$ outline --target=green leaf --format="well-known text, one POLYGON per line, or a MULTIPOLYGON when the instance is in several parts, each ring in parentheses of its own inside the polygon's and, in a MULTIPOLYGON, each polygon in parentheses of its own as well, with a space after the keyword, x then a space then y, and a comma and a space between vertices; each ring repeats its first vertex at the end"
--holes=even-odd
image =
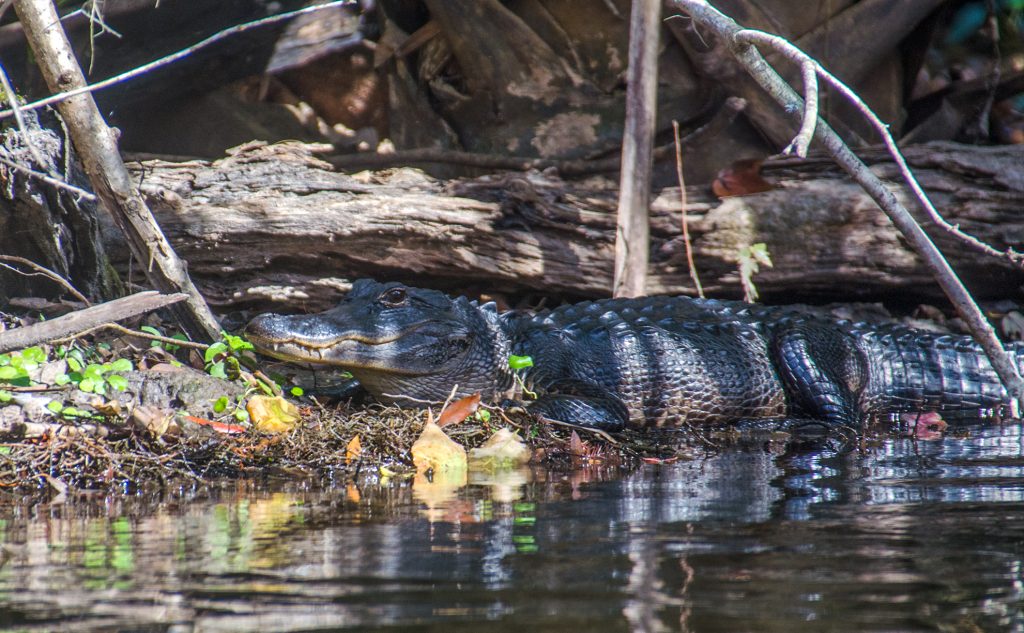
POLYGON ((57 375, 54 379, 54 383, 59 386, 62 386, 67 384, 72 381, 70 377, 67 373, 63 373, 57 375))
POLYGON ((229 346, 231 350, 236 352, 254 349, 253 345, 240 336, 236 336, 230 335, 225 332, 221 332, 222 336, 229 346))
POLYGON ((222 396, 216 400, 213 407, 214 412, 219 414, 224 412, 227 408, 229 401, 228 396, 222 396))
POLYGON ((45 362, 47 359, 46 353, 41 347, 29 347, 22 351, 21 354, 24 359, 37 364, 45 362))
POLYGON ((111 371, 122 373, 124 372, 128 372, 133 370, 133 365, 131 361, 125 358, 119 358, 111 364, 111 371))
POLYGON ((69 368, 70 369, 75 372, 80 372, 82 369, 82 363, 72 354, 67 356, 66 361, 69 368))
POLYGON ((46 404, 47 409, 54 413, 60 413, 63 408, 63 403, 58 400, 53 400, 46 404))
POLYGON ((84 369, 83 375, 85 378, 90 379, 95 382, 102 379, 103 374, 107 372, 109 368, 109 364, 108 366, 97 364, 90 364, 84 369))
POLYGON ((99 381, 94 384, 93 388, 93 392, 101 396, 105 396, 107 391, 106 386, 107 383, 104 381, 99 381))
POLYGON ((4 390, 0 390, 0 402, 10 402, 13 398, 13 394, 9 391, 4 390))
POLYGON ((79 382, 78 387, 79 389, 85 392, 92 392, 94 389, 96 383, 94 379, 90 378, 84 378, 79 382))
POLYGON ((241 422, 245 422, 249 420, 249 414, 245 409, 239 408, 234 411, 234 416, 237 420, 241 422))
POLYGON ((226 344, 222 342, 217 342, 210 345, 204 353, 204 361, 211 364, 218 355, 226 353, 228 348, 226 344))
POLYGON ((11 361, 11 356, 8 354, 0 354, 0 367, 9 365, 11 361))
POLYGON ((520 370, 528 367, 532 367, 534 364, 531 356, 525 356, 509 355, 509 366, 515 370, 520 370))
POLYGON ((154 327, 146 325, 142 325, 139 329, 143 332, 158 336, 162 336, 160 331, 154 327))
POLYGON ((304 391, 301 387, 295 386, 290 389, 289 392, 292 395, 296 397, 304 396, 304 391))
POLYGON ((227 377, 223 361, 218 361, 210 366, 208 370, 209 375, 213 377, 226 379, 227 377))
POLYGON ((128 387, 128 382, 126 378, 118 374, 112 374, 107 377, 107 384, 113 389, 120 391, 124 391, 128 387))
POLYGON ((476 419, 484 423, 490 422, 491 415, 490 411, 481 408, 476 411, 475 415, 476 419))
POLYGON ((0 367, 0 380, 7 381, 13 380, 17 378, 26 376, 27 375, 25 371, 19 368, 9 365, 0 367))

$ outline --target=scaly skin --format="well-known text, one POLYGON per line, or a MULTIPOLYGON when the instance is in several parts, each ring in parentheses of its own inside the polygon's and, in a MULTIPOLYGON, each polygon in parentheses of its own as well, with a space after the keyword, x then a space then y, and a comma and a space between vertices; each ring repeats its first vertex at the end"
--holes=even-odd
POLYGON ((533 315, 519 312, 498 313, 492 304, 481 305, 433 291, 361 279, 338 307, 317 315, 295 316, 263 315, 250 322, 246 334, 260 352, 287 360, 333 365, 348 370, 380 401, 414 403, 443 401, 457 384, 459 394, 479 393, 493 402, 509 396, 514 382, 507 360, 510 354, 533 357, 534 366, 522 372, 523 380, 539 397, 526 403, 529 410, 545 418, 613 430, 629 425, 723 424, 741 420, 811 418, 835 425, 852 425, 868 414, 905 411, 952 410, 974 411, 1004 404, 1008 397, 978 346, 967 337, 935 335, 900 326, 846 322, 791 309, 677 297, 602 300, 567 306, 533 315))

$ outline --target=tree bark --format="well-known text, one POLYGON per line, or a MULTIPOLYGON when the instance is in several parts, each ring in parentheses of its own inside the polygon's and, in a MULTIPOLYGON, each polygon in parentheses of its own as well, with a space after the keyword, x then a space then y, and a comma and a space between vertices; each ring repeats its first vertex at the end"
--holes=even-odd
MULTIPOLYGON (((336 172, 312 155, 310 145, 253 145, 215 163, 146 161, 133 167, 156 217, 207 298, 221 309, 268 306, 268 301, 280 301, 298 309, 317 310, 331 305, 346 288, 345 281, 368 276, 426 284, 454 291, 473 288, 490 292, 541 292, 573 298, 607 296, 613 271, 616 195, 614 183, 600 178, 572 184, 537 172, 441 182, 408 168, 354 177, 336 172)), ((827 160, 768 162, 764 175, 778 186, 774 191, 718 201, 704 187, 687 187, 687 213, 699 275, 709 296, 742 297, 736 259, 740 248, 764 241, 775 265, 753 278, 762 297, 770 301, 875 299, 894 296, 905 300, 942 301, 942 294, 924 265, 870 198, 827 160)), ((907 158, 946 219, 1001 250, 1024 243, 1024 168, 1024 146, 974 147, 943 143, 909 148, 907 158)), ((693 293, 682 240, 678 188, 660 190, 651 204, 651 254, 648 293, 693 293)), ((925 224, 963 279, 979 298, 1020 297, 1024 273, 1007 261, 978 254, 925 224)), ((897 178, 895 167, 880 154, 868 157, 874 171, 888 181, 897 178)), ((903 191, 899 196, 909 205, 912 197, 903 191)))
MULTIPOLYGON (((57 106, 82 161, 84 169, 96 194, 122 231, 135 258, 146 267, 147 276, 152 284, 165 293, 183 292, 189 297, 182 309, 172 308, 183 329, 195 340, 212 340, 217 337, 219 325, 189 278, 183 265, 152 218, 149 210, 135 188, 122 161, 114 134, 103 119, 91 94, 85 93, 61 101, 57 106)), ((50 90, 55 93, 81 88, 86 82, 52 3, 48 0, 16 0, 14 6, 38 61, 39 67, 50 90)))

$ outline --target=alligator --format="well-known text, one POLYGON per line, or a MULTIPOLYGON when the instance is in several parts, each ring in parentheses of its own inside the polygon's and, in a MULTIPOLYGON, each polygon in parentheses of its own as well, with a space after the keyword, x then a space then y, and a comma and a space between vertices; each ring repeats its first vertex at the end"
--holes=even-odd
MULTIPOLYGON (((421 405, 444 401, 454 391, 466 395, 479 392, 486 401, 505 402, 517 390, 535 397, 522 402, 528 411, 543 418, 611 431, 628 427, 722 424, 753 420, 816 420, 831 426, 855 426, 874 414, 919 411, 971 411, 997 409, 1009 398, 981 349, 970 337, 932 333, 897 324, 854 322, 790 307, 776 307, 675 296, 595 300, 538 312, 500 311, 494 305, 396 283, 358 280, 336 308, 313 315, 261 315, 249 323, 245 332, 258 351, 284 360, 331 365, 348 371, 379 402, 421 405), (529 356, 533 364, 517 372, 510 367, 511 356, 529 356)), ((1021 365, 1024 346, 1009 345, 1021 365)))

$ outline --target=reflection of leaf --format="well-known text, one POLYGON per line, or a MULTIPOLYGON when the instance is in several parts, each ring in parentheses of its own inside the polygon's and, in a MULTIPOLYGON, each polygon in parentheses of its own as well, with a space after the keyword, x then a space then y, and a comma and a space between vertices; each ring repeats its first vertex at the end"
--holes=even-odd
POLYGON ((500 503, 512 503, 522 498, 524 486, 532 480, 532 473, 528 467, 504 468, 496 470, 476 470, 474 465, 474 469, 469 472, 469 483, 476 486, 490 486, 490 498, 494 501, 500 503))
POLYGON ((458 491, 467 484, 467 470, 463 470, 434 471, 431 477, 427 476, 426 472, 422 470, 418 471, 412 481, 412 492, 415 499, 427 507, 422 513, 430 522, 444 520, 447 514, 454 512, 459 505, 458 491))
POLYGON ((513 467, 528 462, 531 457, 531 450, 526 446, 518 435, 505 427, 496 432, 478 448, 472 449, 469 454, 474 469, 489 470, 494 470, 513 467))
POLYGON ((346 446, 345 459, 346 464, 359 459, 361 454, 361 440, 359 435, 355 435, 346 446))
POLYGON ((437 426, 442 427, 461 422, 477 411, 481 400, 480 393, 478 393, 462 398, 448 405, 440 414, 437 421, 437 426))
POLYGON ((436 473, 447 471, 466 471, 467 461, 465 449, 451 439, 434 422, 428 422, 420 436, 412 446, 412 458, 417 470, 421 472, 431 469, 436 473))
POLYGON ((271 433, 282 433, 292 430, 300 418, 299 410, 295 405, 280 397, 273 397, 261 395, 253 395, 245 404, 254 428, 262 432, 271 433))

